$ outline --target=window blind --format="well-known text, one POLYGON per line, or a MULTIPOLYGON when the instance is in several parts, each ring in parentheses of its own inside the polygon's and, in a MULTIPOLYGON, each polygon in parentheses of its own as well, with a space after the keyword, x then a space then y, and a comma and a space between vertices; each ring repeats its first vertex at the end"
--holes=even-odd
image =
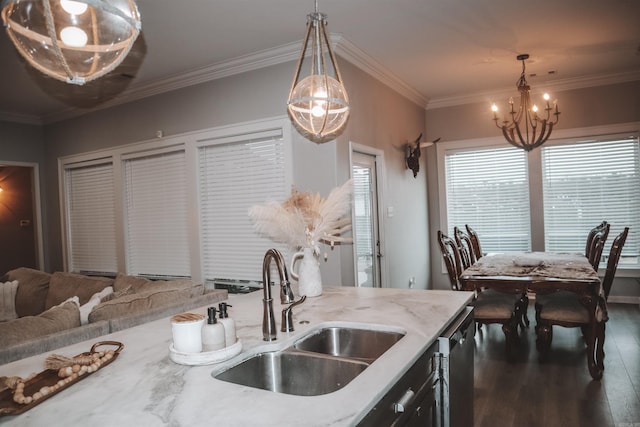
POLYGON ((637 263, 638 252, 640 240, 640 160, 638 137, 603 141, 544 147, 542 153, 545 235, 545 246, 547 251, 561 251, 584 252, 587 232, 605 219, 612 225, 603 253, 605 259, 609 252, 611 241, 627 226, 631 227, 622 254, 620 263, 637 263))
POLYGON ((65 169, 64 178, 65 200, 68 238, 67 243, 68 266, 71 272, 89 274, 114 274, 118 272, 117 259, 115 217, 113 164, 109 162, 65 169))
POLYGON ((125 198, 126 248, 127 270, 129 274, 153 277, 190 277, 190 260, 188 230, 188 214, 185 157, 184 151, 173 151, 126 159, 124 163, 125 183, 125 198))
POLYGON ((284 251, 283 245, 276 244, 271 240, 256 233, 247 212, 251 206, 269 201, 284 201, 289 195, 290 190, 286 180, 284 146, 281 129, 227 138, 207 141, 205 145, 198 149, 198 168, 202 262, 205 280, 210 282, 227 281, 262 281, 262 259, 267 248, 274 247, 284 251))
POLYGON ((453 151, 445 154, 447 214, 449 235, 453 238, 453 227, 457 226, 464 230, 464 225, 468 224, 478 233, 484 252, 527 251, 531 249, 530 228, 530 212, 528 178, 525 151, 515 148, 498 148, 496 149, 477 149, 466 151, 453 151))

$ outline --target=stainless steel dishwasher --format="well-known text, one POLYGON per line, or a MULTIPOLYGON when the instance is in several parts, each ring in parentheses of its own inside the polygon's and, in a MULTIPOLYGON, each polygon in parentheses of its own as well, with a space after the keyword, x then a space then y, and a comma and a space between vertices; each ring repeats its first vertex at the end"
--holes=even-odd
POLYGON ((440 396, 437 400, 441 403, 439 420, 442 427, 468 427, 473 426, 474 376, 474 341, 475 325, 472 306, 467 308, 451 323, 438 340, 439 346, 438 354, 440 383, 438 389, 440 396))

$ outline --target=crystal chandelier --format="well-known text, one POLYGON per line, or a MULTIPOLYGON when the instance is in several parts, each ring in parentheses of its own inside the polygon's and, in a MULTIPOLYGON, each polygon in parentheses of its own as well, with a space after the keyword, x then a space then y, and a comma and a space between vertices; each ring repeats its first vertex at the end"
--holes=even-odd
POLYGON ((37 70, 58 80, 80 85, 101 77, 113 70, 122 62, 129 52, 140 32, 141 25, 140 16, 134 0, 2 0, 2 18, 9 37, 20 54, 37 70))
POLYGON ((514 103, 513 98, 509 99, 510 113, 511 119, 505 118, 499 125, 498 108, 495 103, 492 105, 493 117, 497 127, 501 129, 506 140, 511 144, 526 151, 530 151, 535 148, 543 144, 550 136, 554 125, 558 123, 559 114, 557 100, 553 102, 554 108, 549 103, 550 96, 546 93, 542 96, 546 105, 544 109, 544 118, 538 115, 539 108, 536 105, 531 103, 530 92, 530 87, 526 80, 525 73, 525 61, 529 58, 529 54, 522 54, 517 56, 517 60, 522 61, 522 72, 517 84, 517 88, 520 94, 520 102, 517 112, 514 108, 514 103), (556 116, 551 120, 551 115, 556 116))
POLYGON ((318 12, 318 4, 316 0, 315 5, 315 12, 307 15, 307 29, 306 34, 287 102, 289 115, 300 132, 314 142, 321 143, 333 140, 343 128, 347 121, 349 114, 349 103, 347 94, 342 82, 339 70, 326 33, 326 15, 318 12), (301 79, 301 72, 306 52, 310 46, 310 71, 309 75, 301 79))

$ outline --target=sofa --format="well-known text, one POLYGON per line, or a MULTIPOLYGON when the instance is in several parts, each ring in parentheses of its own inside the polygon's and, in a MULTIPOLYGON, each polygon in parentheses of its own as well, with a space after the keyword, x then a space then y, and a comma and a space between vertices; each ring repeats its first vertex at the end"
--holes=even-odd
POLYGON ((75 343, 97 337, 202 306, 211 305, 227 299, 227 290, 207 289, 201 284, 196 284, 189 280, 156 280, 119 274, 114 278, 90 276, 64 272, 47 273, 42 271, 22 267, 10 271, 0 278, 0 365, 75 343))

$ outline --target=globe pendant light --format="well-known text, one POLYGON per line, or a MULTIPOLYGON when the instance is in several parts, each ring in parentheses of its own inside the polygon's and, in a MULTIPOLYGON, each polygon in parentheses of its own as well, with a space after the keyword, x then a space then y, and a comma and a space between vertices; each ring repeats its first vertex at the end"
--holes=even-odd
POLYGON ((141 25, 140 16, 134 0, 2 0, 2 18, 9 37, 18 51, 34 68, 51 77, 69 83, 81 85, 105 75, 117 67, 124 59, 129 52, 140 32, 141 25))
POLYGON ((530 86, 526 80, 525 69, 525 61, 529 58, 529 54, 522 54, 517 56, 517 60, 522 61, 522 72, 517 84, 517 88, 520 94, 520 103, 517 112, 514 108, 514 102, 512 97, 509 101, 510 109, 509 113, 511 119, 505 118, 500 125, 497 113, 499 109, 495 103, 491 107, 494 114, 493 120, 495 121, 497 127, 501 129, 506 140, 511 144, 526 151, 530 151, 546 142, 550 136, 554 126, 558 121, 560 112, 558 110, 557 101, 554 101, 554 107, 550 106, 549 101, 550 97, 546 92, 543 96, 543 99, 546 104, 544 111, 544 117, 538 115, 539 108, 531 102, 530 93, 530 86), (554 117, 553 121, 551 118, 552 113, 554 117))
POLYGON ((318 143, 327 142, 335 138, 345 126, 349 115, 349 103, 347 94, 342 82, 339 70, 326 33, 326 15, 318 12, 318 5, 316 0, 315 5, 315 12, 307 15, 307 29, 301 52, 287 102, 289 114, 298 130, 309 139, 318 143), (301 79, 301 71, 308 47, 310 50, 310 71, 309 75, 301 79))

